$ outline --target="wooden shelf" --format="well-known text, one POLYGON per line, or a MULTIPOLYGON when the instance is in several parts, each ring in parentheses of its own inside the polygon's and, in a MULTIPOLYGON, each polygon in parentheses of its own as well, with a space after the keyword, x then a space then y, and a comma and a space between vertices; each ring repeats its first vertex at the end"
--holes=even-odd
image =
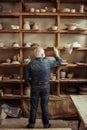
POLYGON ((50 31, 46 30, 22 30, 23 33, 46 33, 51 34, 58 33, 58 31, 54 31, 48 30, 50 31))
MULTIPOLYGON (((24 74, 24 70, 27 64, 23 62, 23 59, 28 56, 27 55, 31 55, 32 52, 34 48, 30 47, 24 47, 23 44, 28 40, 26 36, 31 34, 31 35, 35 34, 41 35, 41 36, 45 34, 48 35, 52 34, 55 38, 54 43, 57 48, 61 51, 60 54, 62 57, 61 53, 66 49, 60 47, 61 42, 62 34, 68 34, 76 36, 77 35, 84 35, 86 38, 87 32, 87 30, 78 30, 80 29, 70 31, 64 28, 65 29, 60 29, 62 21, 61 23, 62 18, 64 20, 68 19, 67 20, 67 21, 70 19, 81 19, 86 20, 87 18, 87 14, 86 12, 82 13, 77 12, 75 13, 64 13, 60 12, 61 6, 63 4, 70 4, 74 3, 78 5, 78 4, 82 4, 86 5, 86 0, 71 0, 73 1, 67 0, 43 0, 45 1, 37 0, 1 0, 0 2, 2 2, 4 4, 9 4, 13 2, 18 6, 17 10, 10 12, 10 10, 6 11, 8 12, 4 11, 0 12, 0 17, 1 21, 4 21, 4 19, 8 19, 8 21, 17 19, 16 21, 20 27, 20 29, 11 29, 10 27, 10 23, 7 25, 9 25, 8 28, 3 27, 5 28, 2 30, 0 30, 0 35, 5 34, 13 35, 17 35, 18 38, 15 40, 18 40, 19 44, 19 47, 0 47, 0 51, 4 53, 8 51, 10 54, 10 51, 14 53, 15 53, 19 52, 21 63, 19 64, 0 64, 1 69, 8 69, 8 67, 14 70, 12 72, 17 68, 18 70, 19 68, 19 73, 23 79, 24 74), (42 19, 40 20, 46 19, 44 20, 51 19, 52 19, 55 24, 56 25, 58 26, 58 30, 52 31, 54 30, 48 30, 47 28, 42 30, 32 30, 34 29, 29 30, 25 30, 23 29, 23 25, 26 19, 29 19, 29 21, 33 19, 37 20, 38 19, 42 19), (52 7, 49 7, 49 10, 48 12, 42 13, 41 12, 39 13, 33 12, 35 13, 28 12, 24 12, 24 6, 26 3, 26 2, 31 4, 32 3, 33 5, 33 2, 37 4, 42 3, 51 4, 49 3, 53 4, 51 5, 52 7), (56 7, 57 12, 54 13, 50 10, 50 8, 54 7, 52 8, 56 7), (17 67, 15 68, 13 67, 17 67), (29 51, 29 54, 28 53, 29 51)), ((60 83, 87 83, 87 79, 66 79, 60 79, 60 71, 62 68, 71 69, 81 69, 76 67, 80 67, 85 68, 87 67, 87 65, 82 65, 74 64, 73 59, 72 62, 65 65, 62 65, 58 67, 56 72, 57 76, 57 80, 50 80, 50 84, 52 84, 56 86, 57 90, 57 95, 61 94, 60 93, 61 85, 60 83)), ((28 96, 23 95, 24 87, 24 79, 18 80, 11 79, 9 80, 1 80, 0 83, 2 84, 7 83, 5 84, 14 83, 21 84, 19 85, 20 89, 20 95, 14 95, 8 96, 4 95, 1 99, 19 99, 28 98, 28 96)), ((87 45, 85 48, 85 46, 80 48, 75 48, 73 49, 74 53, 84 53, 84 57, 85 57, 87 49, 87 45)), ((49 47, 45 49, 47 54, 48 53, 53 52, 53 48, 51 47, 49 47)), ((2 57, 2 62, 4 56, 0 56, 2 57)), ((15 22, 13 20, 13 26, 15 22)), ((7 59, 8 55, 8 53, 6 57, 7 59)), ((11 56, 13 57, 13 53, 11 56)), ((13 37, 14 39, 14 36, 13 37)), ((49 42, 49 39, 48 40, 49 42)), ((4 71, 3 72, 4 74, 4 71)))
POLYGON ((30 97, 29 96, 23 95, 22 97, 25 99, 30 99, 30 97))
POLYGON ((2 2, 9 3, 13 2, 11 3, 16 2, 20 2, 20 0, 0 0, 2 2))
POLYGON ((59 13, 60 17, 66 17, 64 18, 68 17, 72 17, 70 18, 74 17, 77 18, 75 17, 79 18, 83 18, 87 17, 87 13, 81 13, 78 12, 74 13, 59 13))
POLYGON ((74 63, 70 64, 71 63, 64 65, 64 64, 61 66, 60 67, 64 66, 69 67, 77 67, 77 64, 72 64, 74 63))
POLYGON ((59 83, 59 80, 50 80, 50 83, 59 83))
POLYGON ((0 83, 20 83, 25 82, 23 80, 11 79, 7 80, 0 80, 0 83))
POLYGON ((87 29, 86 31, 84 30, 85 31, 80 30, 82 31, 78 30, 71 30, 73 31, 69 30, 61 30, 58 32, 65 34, 76 34, 87 35, 87 29))
POLYGON ((25 12, 21 12, 20 15, 24 17, 35 17, 33 18, 41 17, 45 18, 45 17, 49 18, 50 17, 55 17, 59 14, 57 13, 47 13, 49 12, 43 13, 35 13, 25 12))
POLYGON ((8 64, 9 63, 5 64, 0 64, 0 67, 7 67, 5 66, 10 67, 19 67, 23 64, 10 64, 12 63, 8 64))
POLYGON ((0 50, 17 50, 22 49, 22 47, 0 47, 0 50))
POLYGON ((7 95, 4 94, 3 96, 0 96, 0 99, 21 99, 21 96, 19 95, 11 95, 7 94, 9 95, 5 94, 7 95))
POLYGON ((18 12, 0 12, 0 17, 3 18, 1 17, 8 18, 10 17, 11 18, 19 17, 20 15, 20 13, 18 12))
POLYGON ((17 29, 3 29, 5 30, 0 30, 0 33, 19 33, 21 31, 17 29))
MULTIPOLYGON (((78 48, 73 48, 73 50, 78 51, 87 51, 87 47, 82 47, 78 48)), ((67 48, 63 47, 58 48, 59 50, 63 51, 67 48)))
POLYGON ((86 2, 86 0, 72 0, 74 1, 66 0, 62 0, 59 2, 64 3, 68 4, 66 3, 73 4, 71 3, 78 4, 83 4, 81 3, 85 4, 86 2))
POLYGON ((66 83, 64 82, 71 83, 69 82, 76 83, 82 83, 80 82, 85 83, 86 82, 87 84, 87 79, 82 79, 76 78, 78 79, 71 78, 73 79, 66 78, 64 79, 60 79, 60 83, 64 83, 62 82, 66 83))
POLYGON ((80 66, 85 67, 87 66, 87 63, 77 64, 78 63, 74 64, 72 63, 71 65, 70 63, 65 65, 64 64, 60 66, 60 68, 65 67, 82 67, 80 66))

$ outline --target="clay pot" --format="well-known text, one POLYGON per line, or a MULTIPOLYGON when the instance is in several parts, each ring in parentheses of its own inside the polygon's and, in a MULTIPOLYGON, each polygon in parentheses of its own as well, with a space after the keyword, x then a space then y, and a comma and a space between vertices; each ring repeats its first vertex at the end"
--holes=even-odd
POLYGON ((68 73, 67 76, 67 78, 71 78, 69 79, 73 78, 74 74, 72 73, 68 73))
POLYGON ((63 80, 66 76, 66 72, 65 71, 61 71, 60 75, 63 80))
POLYGON ((30 30, 31 29, 28 21, 25 21, 23 28, 23 29, 28 30, 30 30))

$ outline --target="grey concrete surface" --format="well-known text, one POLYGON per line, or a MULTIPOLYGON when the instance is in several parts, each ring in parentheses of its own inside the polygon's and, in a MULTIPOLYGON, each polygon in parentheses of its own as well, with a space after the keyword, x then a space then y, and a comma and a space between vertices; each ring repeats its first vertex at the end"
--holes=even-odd
MULTIPOLYGON (((28 118, 16 118, 18 119, 14 118, 8 118, 6 119, 0 120, 0 128, 25 128, 28 122, 28 118)), ((52 126, 52 128, 65 128, 68 127, 73 129, 71 130, 77 130, 78 121, 72 121, 58 120, 50 120, 50 122, 52 126)), ((41 119, 37 119, 35 124, 35 128, 43 128, 43 125, 41 119)))

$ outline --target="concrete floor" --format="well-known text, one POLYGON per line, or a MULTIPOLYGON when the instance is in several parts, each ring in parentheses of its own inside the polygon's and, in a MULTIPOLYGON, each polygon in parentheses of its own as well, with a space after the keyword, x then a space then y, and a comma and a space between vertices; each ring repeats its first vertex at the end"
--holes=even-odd
MULTIPOLYGON (((0 123, 0 128, 25 128, 28 122, 28 119, 26 118, 16 118, 18 119, 14 118, 9 118, 7 119, 1 120, 0 123)), ((71 121, 57 120, 50 120, 50 122, 52 126, 52 128, 65 128, 68 127, 73 129, 71 130, 77 130, 77 126, 78 122, 76 121, 71 121)), ((35 128, 43 128, 43 125, 40 119, 37 119, 36 121, 35 128)))

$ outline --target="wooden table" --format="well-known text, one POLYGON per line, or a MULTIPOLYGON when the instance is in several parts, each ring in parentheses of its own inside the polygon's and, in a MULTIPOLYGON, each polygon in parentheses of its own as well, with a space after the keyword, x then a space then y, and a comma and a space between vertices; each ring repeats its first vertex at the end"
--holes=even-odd
MULTIPOLYGON (((84 125, 85 128, 87 128, 87 95, 70 95, 71 98, 77 110, 79 116, 84 125)), ((80 127, 80 122, 79 125, 80 127)))

